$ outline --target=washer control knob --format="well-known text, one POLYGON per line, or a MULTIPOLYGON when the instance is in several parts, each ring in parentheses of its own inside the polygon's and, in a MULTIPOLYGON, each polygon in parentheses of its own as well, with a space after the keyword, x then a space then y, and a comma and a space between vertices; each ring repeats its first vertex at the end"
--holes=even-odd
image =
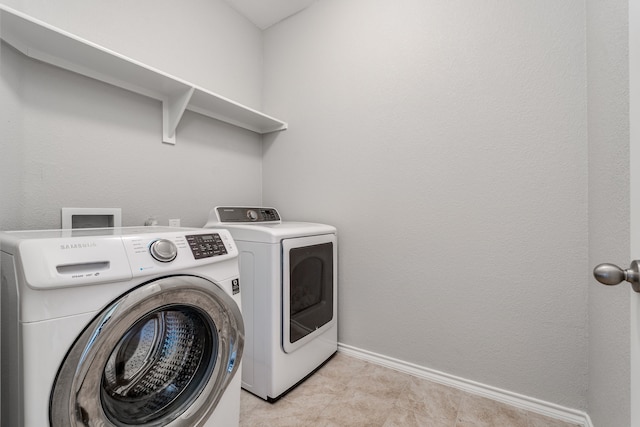
POLYGON ((151 243, 149 247, 149 251, 152 257, 158 261, 163 262, 171 262, 176 258, 177 254, 177 248, 175 244, 171 241, 166 239, 158 239, 151 243))
POLYGON ((256 211, 252 209, 248 209, 246 213, 247 218, 252 221, 256 221, 258 219, 258 215, 256 211))

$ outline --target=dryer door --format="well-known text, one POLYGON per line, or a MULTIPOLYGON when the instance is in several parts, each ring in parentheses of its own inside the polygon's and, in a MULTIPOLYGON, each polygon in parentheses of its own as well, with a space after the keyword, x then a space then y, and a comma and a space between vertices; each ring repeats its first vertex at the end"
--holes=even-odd
POLYGON ((67 355, 60 369, 52 392, 50 414, 52 427, 88 426, 155 426, 190 427, 202 425, 210 416, 239 367, 244 341, 244 326, 239 308, 230 296, 213 282, 194 276, 172 276, 149 282, 126 294, 100 313, 79 337, 67 355))

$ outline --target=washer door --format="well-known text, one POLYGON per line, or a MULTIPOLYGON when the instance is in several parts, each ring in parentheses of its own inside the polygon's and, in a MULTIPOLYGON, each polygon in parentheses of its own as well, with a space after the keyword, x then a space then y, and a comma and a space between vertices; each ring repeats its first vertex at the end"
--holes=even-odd
POLYGON ((50 413, 52 427, 92 426, 200 426, 209 418, 239 367, 244 343, 244 327, 240 311, 234 300, 223 290, 212 282, 195 276, 172 276, 153 281, 139 287, 120 298, 98 315, 79 337, 67 355, 60 369, 52 391, 50 413))

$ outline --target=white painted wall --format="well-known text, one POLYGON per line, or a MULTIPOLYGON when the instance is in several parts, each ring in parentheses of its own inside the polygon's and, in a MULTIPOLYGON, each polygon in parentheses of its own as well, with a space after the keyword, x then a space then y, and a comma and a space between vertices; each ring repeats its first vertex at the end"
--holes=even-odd
POLYGON ((585 1, 531 1, 325 0, 265 31, 265 109, 288 120, 291 127, 274 142, 266 138, 263 163, 264 203, 279 207, 285 218, 332 223, 338 227, 340 242, 340 342, 576 409, 585 409, 588 377, 587 299, 589 286, 587 200, 587 106, 585 1))
MULTIPOLYGON (((60 227, 60 207, 121 207, 123 225, 142 225, 148 216, 155 215, 162 225, 170 218, 180 218, 184 226, 203 226, 209 211, 216 204, 259 204, 261 200, 261 165, 262 145, 260 136, 187 111, 177 130, 177 146, 162 144, 161 106, 159 102, 26 58, 3 43, 0 49, 0 105, 2 109, 0 155, 0 229, 60 227)), ((96 2, 66 0, 55 3, 10 1, 8 5, 91 41, 250 106, 260 107, 262 78, 262 36, 260 31, 221 0, 194 1, 189 8, 172 1, 96 2)))
MULTIPOLYGON (((604 2, 589 0, 587 6, 588 83, 589 187, 589 264, 590 268, 602 262, 612 262, 626 268, 631 261, 629 245, 629 130, 628 13, 628 0, 615 0, 604 2)), ((630 427, 630 331, 630 290, 627 284, 612 288, 599 285, 592 278, 589 288, 589 377, 588 407, 594 426, 630 427)))

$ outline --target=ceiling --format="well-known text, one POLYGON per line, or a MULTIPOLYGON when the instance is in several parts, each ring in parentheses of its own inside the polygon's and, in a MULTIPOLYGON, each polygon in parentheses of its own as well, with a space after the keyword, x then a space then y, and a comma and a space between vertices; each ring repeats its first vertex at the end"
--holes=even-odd
POLYGON ((310 6, 315 0, 224 0, 228 3, 237 11, 243 15, 261 29, 265 29, 282 20, 310 6))

